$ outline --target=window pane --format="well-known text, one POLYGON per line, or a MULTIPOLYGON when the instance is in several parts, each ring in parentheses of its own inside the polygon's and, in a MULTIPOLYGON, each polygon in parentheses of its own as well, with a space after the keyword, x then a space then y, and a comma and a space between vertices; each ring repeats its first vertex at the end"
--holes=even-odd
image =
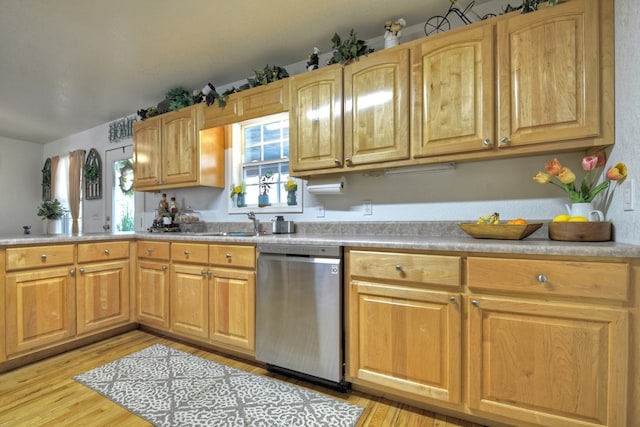
POLYGON ((264 160, 275 160, 280 159, 282 158, 281 151, 281 145, 279 140, 277 143, 273 143, 265 144, 264 147, 264 160))

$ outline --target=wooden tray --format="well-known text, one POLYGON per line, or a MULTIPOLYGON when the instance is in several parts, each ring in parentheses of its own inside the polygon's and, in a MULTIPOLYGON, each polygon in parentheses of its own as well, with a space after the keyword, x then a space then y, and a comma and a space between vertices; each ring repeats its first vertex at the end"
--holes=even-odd
POLYGON ((458 223, 458 225, 461 229, 474 238, 487 239, 521 240, 528 236, 537 230, 542 226, 542 223, 516 224, 487 224, 465 223, 458 223))
POLYGON ((611 240, 611 222, 550 222, 548 226, 548 232, 550 240, 569 241, 579 241, 590 242, 607 241, 611 240))

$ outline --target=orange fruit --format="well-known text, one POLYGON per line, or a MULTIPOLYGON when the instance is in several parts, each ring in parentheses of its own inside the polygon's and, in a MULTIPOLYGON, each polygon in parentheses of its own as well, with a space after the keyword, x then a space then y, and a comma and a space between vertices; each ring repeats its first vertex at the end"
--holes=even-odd
POLYGON ((527 222, 525 219, 521 218, 516 218, 518 219, 513 219, 508 221, 507 224, 527 224, 527 222))

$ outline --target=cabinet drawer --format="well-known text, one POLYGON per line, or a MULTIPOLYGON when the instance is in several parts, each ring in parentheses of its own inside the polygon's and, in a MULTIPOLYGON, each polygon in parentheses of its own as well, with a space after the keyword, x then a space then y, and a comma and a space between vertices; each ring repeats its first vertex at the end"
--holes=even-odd
POLYGON ((526 293, 549 296, 565 296, 582 297, 622 301, 626 301, 628 297, 630 273, 629 265, 625 263, 612 263, 510 259, 468 257, 468 287, 473 290, 495 290, 526 293))
POLYGON ((34 268, 65 265, 74 263, 74 245, 61 245, 39 246, 16 248, 6 248, 6 267, 7 271, 34 268))
POLYGON ((129 242, 98 242, 94 243, 88 243, 78 244, 78 263, 82 263, 127 258, 129 257, 129 242))
POLYGON ((175 261, 191 263, 208 264, 209 258, 208 244, 186 243, 172 243, 171 250, 171 258, 175 263, 175 261))
POLYGON ((429 255, 387 252, 365 251, 350 251, 349 270, 352 277, 366 278, 378 281, 390 280, 403 283, 411 282, 421 284, 430 284, 450 286, 461 286, 461 258, 456 256, 429 255))
POLYGON ((139 241, 137 244, 137 255, 139 258, 143 258, 161 260, 170 260, 170 242, 143 241, 139 241))
POLYGON ((255 246, 227 245, 210 245, 210 254, 209 262, 214 265, 240 267, 255 268, 256 263, 255 246))

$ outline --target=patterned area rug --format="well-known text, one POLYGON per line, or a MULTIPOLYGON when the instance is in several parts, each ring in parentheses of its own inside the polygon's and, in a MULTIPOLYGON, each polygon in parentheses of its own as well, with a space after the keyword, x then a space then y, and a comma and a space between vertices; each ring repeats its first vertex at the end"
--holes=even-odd
POLYGON ((347 403, 280 381, 256 375, 234 368, 219 364, 167 346, 157 344, 74 377, 74 379, 157 426, 342 426, 354 426, 362 413, 363 408, 347 403))

